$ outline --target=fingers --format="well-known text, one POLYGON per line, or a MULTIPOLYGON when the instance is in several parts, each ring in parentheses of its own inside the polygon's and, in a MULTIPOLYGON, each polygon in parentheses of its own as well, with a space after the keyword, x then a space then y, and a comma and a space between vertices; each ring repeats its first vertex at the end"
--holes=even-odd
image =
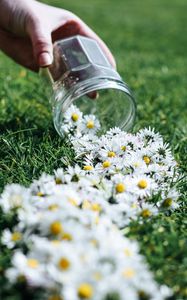
POLYGON ((73 15, 75 16, 71 16, 69 20, 62 24, 59 24, 58 28, 55 29, 52 34, 53 38, 53 41, 60 39, 69 37, 75 35, 81 35, 92 38, 92 39, 96 40, 104 52, 109 61, 114 68, 116 68, 116 63, 114 58, 111 52, 104 42, 96 35, 94 31, 93 31, 80 19, 77 16, 73 15))
POLYGON ((37 71, 38 67, 34 60, 32 49, 32 46, 30 41, 29 38, 16 37, 10 33, 0 29, 0 49, 7 55, 13 59, 13 60, 27 68, 32 69, 30 70, 37 71))
POLYGON ((46 26, 35 20, 33 22, 32 20, 28 27, 28 32, 30 36, 32 43, 33 50, 34 56, 39 67, 44 67, 48 66, 52 64, 53 58, 53 49, 51 35, 51 30, 46 26))
POLYGON ((38 63, 39 67, 43 67, 47 66, 51 64, 53 60, 53 51, 51 33, 54 41, 60 38, 64 38, 75 35, 79 34, 85 36, 95 39, 99 44, 103 50, 106 56, 113 67, 116 68, 116 63, 114 58, 111 52, 104 42, 98 37, 96 33, 89 28, 82 20, 75 15, 71 14, 67 18, 67 13, 63 14, 63 18, 61 20, 61 24, 54 29, 51 25, 51 22, 45 24, 38 19, 33 19, 28 22, 27 30, 31 39, 33 48, 34 55, 37 63, 38 63))

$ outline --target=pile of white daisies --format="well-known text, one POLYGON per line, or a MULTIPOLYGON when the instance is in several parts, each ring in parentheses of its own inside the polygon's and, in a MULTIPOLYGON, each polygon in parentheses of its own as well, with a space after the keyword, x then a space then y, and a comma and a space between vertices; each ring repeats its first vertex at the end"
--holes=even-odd
POLYGON ((167 144, 164 143, 162 137, 150 129, 141 130, 136 134, 125 133, 118 128, 112 129, 100 137, 97 134, 100 129, 100 124, 94 115, 82 115, 78 108, 72 105, 65 114, 61 132, 68 137, 75 152, 77 161, 76 165, 54 171, 54 175, 43 174, 39 180, 35 180, 28 189, 16 184, 7 186, 0 198, 0 206, 5 214, 12 213, 16 215, 17 223, 13 228, 4 230, 1 241, 4 245, 12 250, 12 266, 6 271, 6 275, 10 282, 15 283, 24 280, 30 288, 41 288, 43 292, 43 299, 58 300, 79 300, 83 299, 100 300, 139 300, 143 299, 158 300, 166 299, 172 292, 165 286, 159 286, 155 281, 144 259, 140 254, 137 243, 126 238, 120 230, 130 225, 131 220, 143 222, 162 211, 175 209, 180 205, 177 201, 179 194, 175 187, 179 176, 176 163, 167 144))

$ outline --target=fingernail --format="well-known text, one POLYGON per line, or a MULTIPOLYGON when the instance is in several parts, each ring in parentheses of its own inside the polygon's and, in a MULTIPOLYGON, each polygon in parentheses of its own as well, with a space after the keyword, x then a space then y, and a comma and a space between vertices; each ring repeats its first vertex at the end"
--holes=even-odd
POLYGON ((96 99, 100 98, 99 97, 99 93, 97 91, 96 93, 96 99))
POLYGON ((52 64, 52 58, 49 53, 45 52, 44 52, 40 54, 39 59, 39 65, 42 67, 44 67, 52 64))
POLYGON ((89 97, 93 99, 98 99, 99 97, 99 93, 97 91, 93 91, 93 92, 88 93, 88 97, 89 97))

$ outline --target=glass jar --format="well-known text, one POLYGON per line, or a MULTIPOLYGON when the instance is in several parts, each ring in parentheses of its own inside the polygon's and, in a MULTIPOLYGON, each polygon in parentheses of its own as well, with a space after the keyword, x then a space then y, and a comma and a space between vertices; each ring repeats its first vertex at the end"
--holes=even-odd
POLYGON ((53 63, 50 67, 41 69, 42 73, 48 80, 48 85, 52 92, 50 97, 50 101, 52 106, 54 125, 58 133, 62 136, 61 127, 63 123, 63 119, 64 113, 68 108, 72 104, 76 105, 84 114, 95 114, 100 122, 103 133, 110 128, 117 126, 124 130, 128 131, 132 126, 134 122, 136 109, 134 100, 132 94, 127 85, 121 78, 117 71, 113 68, 100 47, 95 40, 81 36, 75 36, 54 42, 54 58, 53 63), (88 95, 98 90, 99 97, 95 99, 90 99, 88 95))

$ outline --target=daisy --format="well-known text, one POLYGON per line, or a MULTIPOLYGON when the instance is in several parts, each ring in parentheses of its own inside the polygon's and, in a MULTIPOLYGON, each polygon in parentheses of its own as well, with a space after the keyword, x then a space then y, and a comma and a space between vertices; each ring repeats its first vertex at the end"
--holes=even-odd
POLYGON ((2 235, 1 240, 2 244, 6 245, 6 247, 10 249, 14 248, 18 241, 19 242, 20 242, 22 238, 22 233, 20 231, 16 231, 12 232, 8 229, 5 229, 2 233, 2 235))
POLYGON ((131 188, 131 192, 132 194, 136 194, 138 197, 142 198, 150 196, 153 192, 153 191, 157 192, 157 186, 154 180, 153 180, 147 176, 143 175, 139 175, 139 176, 132 177, 130 181, 131 188))
POLYGON ((162 141, 162 137, 159 135, 161 134, 155 133, 155 129, 151 129, 150 127, 148 128, 146 128, 141 130, 137 133, 137 137, 144 142, 144 145, 147 146, 149 144, 156 142, 160 142, 162 141))
POLYGON ((95 166, 95 172, 96 172, 101 175, 104 176, 106 176, 106 174, 114 174, 115 172, 115 166, 112 161, 112 159, 108 158, 108 159, 98 163, 95 166))
POLYGON ((86 134, 82 136, 80 140, 80 138, 74 138, 73 143, 72 141, 74 149, 77 155, 76 157, 83 156, 93 151, 92 155, 96 150, 96 148, 98 144, 98 137, 95 135, 90 134, 86 134))
POLYGON ((179 207, 179 203, 177 203, 177 201, 179 197, 179 192, 174 188, 172 188, 166 195, 162 195, 162 197, 163 201, 160 204, 160 208, 165 209, 175 210, 176 209, 179 207))
POLYGON ((100 123, 96 117, 95 115, 85 115, 82 122, 81 127, 81 132, 84 134, 94 134, 99 131, 100 127, 100 123))
POLYGON ((103 137, 101 140, 99 145, 100 149, 98 150, 98 154, 102 160, 109 158, 113 159, 117 157, 118 157, 119 154, 121 149, 117 142, 117 140, 113 139, 110 142, 107 138, 103 137))
POLYGON ((40 180, 34 180, 30 187, 30 189, 33 195, 40 197, 44 197, 42 196, 53 194, 53 193, 55 189, 56 184, 53 176, 43 173, 39 179, 40 180))
POLYGON ((76 125, 76 126, 81 123, 82 119, 82 113, 76 106, 72 104, 67 110, 64 114, 64 122, 68 124, 73 125, 73 126, 76 125))
POLYGON ((66 180, 65 173, 64 169, 60 168, 56 170, 54 170, 55 182, 57 185, 60 184, 64 183, 66 180))
POLYGON ((47 280, 46 281, 45 272, 45 266, 41 264, 37 257, 33 256, 28 256, 28 257, 19 251, 16 251, 13 257, 12 261, 13 267, 7 270, 7 276, 11 282, 15 282, 20 276, 25 277, 25 278, 31 286, 46 286, 51 287, 51 283, 47 280))
POLYGON ((18 209, 28 202, 30 195, 30 194, 29 190, 23 187, 18 184, 12 184, 6 186, 0 198, 0 204, 2 208, 5 213, 9 211, 11 209, 18 209))
POLYGON ((119 127, 115 127, 110 129, 109 129, 106 134, 107 139, 108 138, 111 138, 116 135, 118 135, 122 133, 122 131, 119 127))
POLYGON ((154 206, 147 203, 143 203, 141 208, 140 215, 143 219, 146 219, 151 217, 157 214, 158 212, 158 208, 157 208, 154 206))

